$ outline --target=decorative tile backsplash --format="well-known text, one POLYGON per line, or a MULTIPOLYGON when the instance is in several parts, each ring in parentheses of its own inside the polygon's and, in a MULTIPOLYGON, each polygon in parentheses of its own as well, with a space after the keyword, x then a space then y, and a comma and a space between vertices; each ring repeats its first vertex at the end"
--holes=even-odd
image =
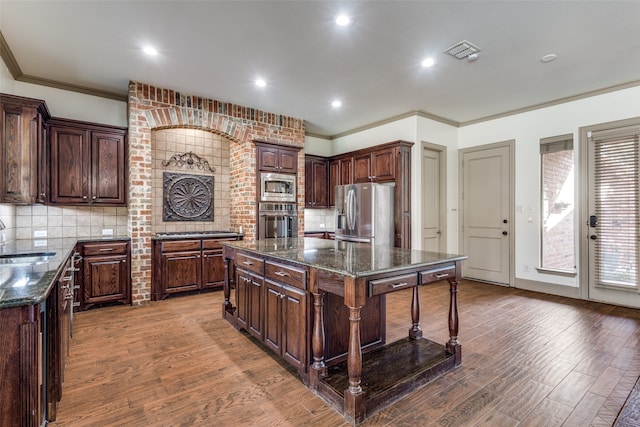
POLYGON ((304 227, 305 231, 335 231, 335 210, 333 209, 305 209, 304 214, 304 227))

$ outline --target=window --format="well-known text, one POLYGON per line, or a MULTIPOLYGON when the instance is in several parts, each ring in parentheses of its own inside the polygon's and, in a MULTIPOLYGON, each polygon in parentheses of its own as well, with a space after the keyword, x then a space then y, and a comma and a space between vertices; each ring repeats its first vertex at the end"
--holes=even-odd
POLYGON ((541 270, 550 270, 560 272, 575 273, 575 246, 574 207, 575 203, 574 182, 574 165, 573 134, 540 139, 541 167, 541 270))

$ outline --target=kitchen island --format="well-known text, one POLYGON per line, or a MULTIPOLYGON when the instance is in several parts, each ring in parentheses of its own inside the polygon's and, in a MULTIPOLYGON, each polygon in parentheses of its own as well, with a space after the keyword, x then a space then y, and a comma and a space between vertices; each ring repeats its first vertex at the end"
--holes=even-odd
POLYGON ((358 423, 398 399, 461 363, 461 348, 458 337, 457 290, 464 256, 377 246, 367 244, 307 238, 224 242, 225 275, 223 317, 238 329, 244 329, 295 367, 306 385, 338 410, 349 422, 358 423), (446 279, 450 285, 450 301, 448 323, 450 339, 443 345, 423 338, 420 323, 419 286, 446 279), (391 343, 385 343, 385 294, 404 289, 412 289, 409 330, 407 338, 391 343))

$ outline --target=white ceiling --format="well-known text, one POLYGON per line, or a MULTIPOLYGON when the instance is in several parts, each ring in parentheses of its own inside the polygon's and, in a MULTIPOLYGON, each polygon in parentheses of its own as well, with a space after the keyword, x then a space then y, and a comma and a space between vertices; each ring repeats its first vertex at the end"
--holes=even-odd
POLYGON ((0 29, 23 75, 125 95, 129 79, 307 120, 307 133, 330 136, 416 110, 455 122, 463 123, 619 85, 640 84, 640 1, 267 1, 49 1, 0 0, 0 29), (465 38, 482 49, 476 62, 454 59, 442 51, 465 38), (354 21, 350 27, 337 27, 333 20, 338 11, 350 14, 354 21), (154 45, 160 53, 155 59, 144 56, 139 49, 146 44, 154 45), (433 56, 437 63, 430 69, 422 68, 420 62, 427 56, 433 56), (544 64, 539 59, 550 52, 558 55, 555 61, 544 64), (252 83, 258 75, 269 82, 262 90, 252 83), (338 111, 329 105, 334 98, 342 99, 343 105, 338 111))

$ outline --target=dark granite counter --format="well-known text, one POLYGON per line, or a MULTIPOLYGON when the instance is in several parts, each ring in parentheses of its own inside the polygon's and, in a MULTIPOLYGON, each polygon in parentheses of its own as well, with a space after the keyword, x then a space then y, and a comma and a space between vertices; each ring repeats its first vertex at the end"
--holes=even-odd
POLYGON ((365 243, 360 243, 310 238, 290 239, 283 238, 252 241, 234 241, 224 242, 223 245, 255 252, 276 259, 292 262, 346 276, 355 277, 362 277, 375 274, 398 271, 411 267, 424 267, 449 261, 453 262, 466 259, 466 256, 452 254, 376 246, 365 243))
POLYGON ((53 281, 78 242, 93 242, 123 240, 129 240, 129 236, 111 236, 107 237, 68 239, 57 238, 41 239, 22 239, 9 242, 0 247, 0 255, 11 255, 41 253, 55 253, 45 262, 39 262, 33 265, 17 267, 11 266, 0 266, 0 309, 18 306, 38 304, 46 299, 53 285, 53 281))
POLYGON ((191 231, 187 232, 176 232, 158 233, 153 235, 151 240, 169 240, 192 239, 204 239, 211 238, 209 239, 222 238, 235 238, 239 236, 241 237, 245 236, 243 234, 231 231, 204 231, 200 232, 196 231, 191 231))

